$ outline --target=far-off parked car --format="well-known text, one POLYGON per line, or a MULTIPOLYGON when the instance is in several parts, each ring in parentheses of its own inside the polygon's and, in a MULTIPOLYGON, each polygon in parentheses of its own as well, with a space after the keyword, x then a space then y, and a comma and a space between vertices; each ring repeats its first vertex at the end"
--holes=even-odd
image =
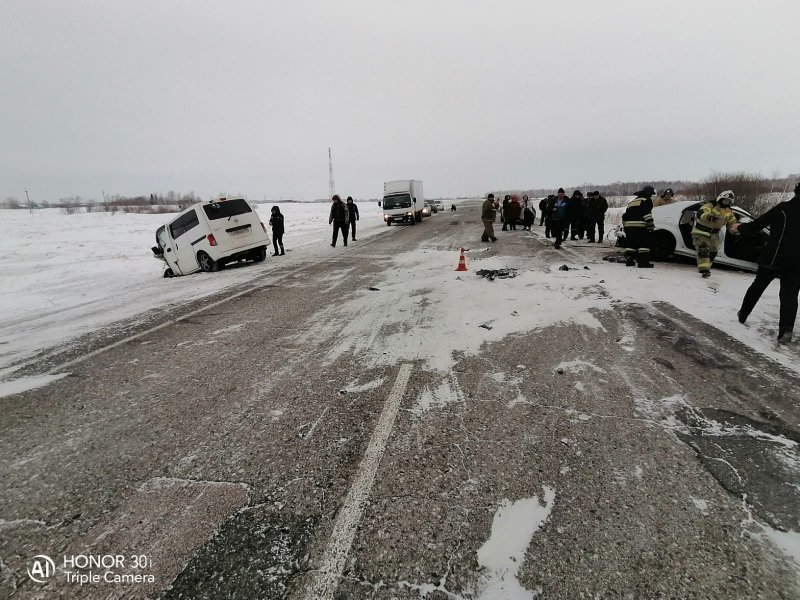
POLYGON ((225 264, 243 260, 263 261, 266 257, 267 247, 270 242, 266 229, 251 205, 242 197, 224 198, 195 204, 181 212, 177 217, 156 231, 157 246, 152 248, 154 256, 166 263, 165 277, 185 275, 199 271, 215 271, 225 264))
MULTIPOLYGON (((657 207, 652 210, 655 228, 651 236, 651 256, 657 260, 663 260, 674 254, 694 258, 696 253, 691 236, 697 213, 703 203, 695 201, 683 201, 657 207)), ((768 239, 769 231, 765 229, 752 235, 738 236, 729 235, 724 227, 720 232, 720 247, 713 264, 720 264, 755 272, 758 267, 757 260, 768 239)), ((748 212, 734 205, 732 209, 739 224, 754 220, 748 212)), ((624 245, 621 226, 617 229, 618 245, 624 245)))

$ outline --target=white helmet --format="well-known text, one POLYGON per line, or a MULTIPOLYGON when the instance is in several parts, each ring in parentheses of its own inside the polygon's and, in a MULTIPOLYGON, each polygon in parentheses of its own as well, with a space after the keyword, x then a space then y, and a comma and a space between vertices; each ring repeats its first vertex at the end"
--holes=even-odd
POLYGON ((730 190, 727 190, 722 192, 718 195, 716 200, 718 204, 722 204, 726 206, 731 206, 734 202, 735 196, 734 192, 730 190))

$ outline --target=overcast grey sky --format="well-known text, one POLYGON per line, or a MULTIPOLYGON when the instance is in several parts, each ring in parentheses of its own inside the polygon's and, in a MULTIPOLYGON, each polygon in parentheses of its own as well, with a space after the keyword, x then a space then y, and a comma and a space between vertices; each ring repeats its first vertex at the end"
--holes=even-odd
POLYGON ((385 179, 422 178, 427 196, 477 194, 485 190, 672 178, 700 178, 715 170, 800 172, 800 79, 798 75, 800 4, 797 0, 552 1, 347 1, 1 0, 0 5, 0 131, 0 195, 53 200, 68 196, 100 197, 102 191, 127 195, 191 190, 205 197, 218 192, 244 193, 253 198, 320 198, 328 196, 328 146, 332 146, 337 192, 360 197, 378 197, 385 179))

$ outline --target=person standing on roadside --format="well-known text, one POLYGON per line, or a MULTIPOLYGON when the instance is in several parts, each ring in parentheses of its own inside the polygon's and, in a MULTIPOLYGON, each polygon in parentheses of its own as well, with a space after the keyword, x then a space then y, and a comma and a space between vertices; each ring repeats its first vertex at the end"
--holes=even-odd
POLYGON ((745 323, 764 291, 775 278, 780 278, 780 311, 777 343, 786 344, 792 341, 793 330, 798 308, 798 296, 800 292, 800 182, 794 186, 794 196, 788 201, 780 203, 752 222, 739 224, 738 230, 740 234, 747 235, 761 231, 765 227, 771 228, 767 244, 758 260, 759 266, 754 280, 745 294, 738 316, 739 323, 745 323))
POLYGON ((282 239, 284 234, 284 218, 278 206, 272 206, 269 224, 272 229, 274 252, 273 256, 285 255, 285 253, 282 239))
POLYGON ((656 193, 654 188, 649 185, 636 193, 635 198, 629 202, 622 217, 626 246, 625 250, 626 266, 634 266, 638 264, 638 268, 650 268, 654 267, 650 261, 650 235, 654 228, 654 223, 652 215, 652 196, 656 193))
POLYGON ((523 230, 531 231, 531 228, 535 221, 536 217, 535 211, 531 205, 526 204, 523 210, 523 230))
POLYGON ((550 229, 555 239, 554 248, 560 249, 562 242, 565 238, 564 229, 569 226, 569 205, 563 188, 559 188, 556 196, 553 200, 552 205, 548 205, 550 229))
POLYGON ((516 229, 517 222, 520 218, 522 210, 517 196, 512 196, 508 209, 508 221, 509 229, 515 231, 516 229))
POLYGON ((604 236, 604 220, 608 207, 607 199, 600 195, 600 191, 595 191, 588 194, 587 201, 587 215, 586 232, 589 243, 595 243, 595 231, 597 231, 597 243, 602 243, 604 236))
POLYGON ((734 214, 731 209, 734 199, 734 191, 727 190, 720 193, 715 201, 703 204, 696 214, 695 224, 691 232, 692 240, 696 253, 696 258, 699 272, 703 278, 709 277, 712 264, 718 252, 720 231, 724 226, 733 235, 738 235, 737 230, 738 225, 734 214))
POLYGON ((346 205, 348 210, 348 217, 351 229, 351 234, 350 236, 352 241, 356 241, 356 221, 359 220, 359 213, 357 205, 354 202, 352 197, 348 196, 346 201, 346 205))
POLYGON ((329 224, 333 224, 333 233, 331 246, 335 248, 339 232, 341 230, 343 240, 343 244, 346 248, 347 244, 349 219, 349 212, 346 206, 341 200, 339 195, 332 196, 332 204, 329 219, 329 224))
POLYGON ((497 239, 494 234, 493 226, 496 216, 498 206, 493 193, 489 193, 482 205, 481 214, 481 219, 484 226, 484 231, 481 238, 483 242, 491 241, 496 243, 497 239))
POLYGON ((509 215, 510 195, 505 195, 504 199, 502 203, 501 212, 501 220, 503 224, 502 231, 507 231, 508 227, 509 215))
MULTIPOLYGON (((546 220, 546 214, 548 202, 552 196, 548 196, 539 201, 539 205, 540 217, 540 221, 539 225, 540 227, 545 224, 546 220)), ((549 237, 549 229, 546 229, 545 233, 545 237, 549 237)))
POLYGON ((571 240, 576 240, 579 236, 582 240, 584 236, 582 229, 582 225, 584 208, 584 198, 580 190, 575 190, 568 202, 569 220, 569 225, 570 229, 569 234, 571 240))

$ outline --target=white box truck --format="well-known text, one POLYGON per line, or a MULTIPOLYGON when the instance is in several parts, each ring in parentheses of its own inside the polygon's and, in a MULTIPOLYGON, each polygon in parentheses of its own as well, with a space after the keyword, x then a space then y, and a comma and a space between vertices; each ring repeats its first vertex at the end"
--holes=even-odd
POLYGON ((382 203, 384 221, 389 227, 393 223, 409 223, 413 225, 422 220, 422 213, 424 205, 424 201, 422 181, 416 180, 397 180, 384 183, 384 193, 382 203))

